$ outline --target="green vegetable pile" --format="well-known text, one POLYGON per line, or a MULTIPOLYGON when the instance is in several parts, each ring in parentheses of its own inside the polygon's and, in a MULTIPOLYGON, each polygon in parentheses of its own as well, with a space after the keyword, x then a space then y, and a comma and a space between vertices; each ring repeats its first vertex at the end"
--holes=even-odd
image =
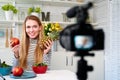
POLYGON ((32 66, 47 66, 47 64, 45 63, 37 63, 32 66))
POLYGON ((5 68, 5 67, 9 67, 11 66, 5 63, 7 62, 3 61, 4 62, 0 63, 0 67, 5 68))

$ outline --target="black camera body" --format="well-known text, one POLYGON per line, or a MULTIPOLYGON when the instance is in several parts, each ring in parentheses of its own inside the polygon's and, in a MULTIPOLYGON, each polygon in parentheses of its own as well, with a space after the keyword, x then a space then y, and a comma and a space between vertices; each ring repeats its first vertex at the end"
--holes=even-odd
POLYGON ((83 51, 98 50, 103 50, 104 48, 104 33, 102 29, 94 29, 92 25, 89 23, 87 23, 87 18, 89 17, 88 14, 88 9, 92 7, 93 6, 91 2, 87 4, 82 6, 76 6, 67 11, 66 15, 67 15, 68 18, 76 17, 77 23, 69 25, 62 31, 60 33, 60 40, 59 40, 62 47, 66 49, 66 50, 73 51, 83 51))

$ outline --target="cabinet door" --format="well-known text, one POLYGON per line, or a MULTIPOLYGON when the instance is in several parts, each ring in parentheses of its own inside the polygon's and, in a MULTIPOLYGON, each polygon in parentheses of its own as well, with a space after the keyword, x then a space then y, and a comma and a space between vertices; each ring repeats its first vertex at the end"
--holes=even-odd
POLYGON ((80 58, 80 57, 73 55, 76 53, 74 52, 66 52, 66 53, 68 57, 68 63, 70 64, 67 65, 67 69, 73 72, 76 72, 77 70, 77 65, 78 61, 80 58))
POLYGON ((74 56, 74 52, 61 51, 57 51, 57 52, 52 53, 51 60, 51 69, 66 69, 71 71, 76 72, 77 68, 77 62, 79 59, 79 57, 74 56))
POLYGON ((52 52, 51 61, 51 69, 66 69, 68 64, 68 57, 66 56, 67 55, 62 52, 54 52, 53 54, 52 52))

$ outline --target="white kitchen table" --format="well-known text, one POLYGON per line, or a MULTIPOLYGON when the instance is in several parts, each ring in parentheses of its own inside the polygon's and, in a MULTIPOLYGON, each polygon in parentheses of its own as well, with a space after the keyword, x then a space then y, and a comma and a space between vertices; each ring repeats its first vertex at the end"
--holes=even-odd
POLYGON ((15 79, 9 77, 11 76, 8 75, 3 77, 7 80, 77 80, 76 74, 75 73, 68 70, 50 70, 48 71, 44 74, 37 74, 37 77, 33 78, 23 79, 15 79))

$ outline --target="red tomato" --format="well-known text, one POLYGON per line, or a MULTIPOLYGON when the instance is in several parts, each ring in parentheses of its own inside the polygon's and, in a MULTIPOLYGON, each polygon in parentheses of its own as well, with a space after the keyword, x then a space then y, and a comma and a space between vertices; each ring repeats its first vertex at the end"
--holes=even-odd
POLYGON ((14 37, 10 39, 13 44, 12 45, 13 48, 14 46, 19 44, 20 42, 18 38, 17 38, 14 37))
POLYGON ((23 68, 16 66, 18 67, 14 67, 12 70, 12 74, 15 76, 21 76, 22 75, 24 71, 23 68))

